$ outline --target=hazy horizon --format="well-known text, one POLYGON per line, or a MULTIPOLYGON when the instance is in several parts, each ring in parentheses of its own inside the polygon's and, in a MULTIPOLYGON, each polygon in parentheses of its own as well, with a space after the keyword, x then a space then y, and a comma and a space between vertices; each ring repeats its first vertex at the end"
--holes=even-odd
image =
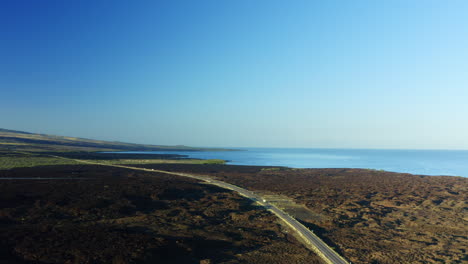
POLYGON ((468 1, 399 1, 385 2, 365 1, 289 2, 260 0, 227 2, 211 1, 143 1, 130 4, 124 1, 113 1, 112 5, 93 1, 66 2, 54 1, 5 1, 0 4, 0 72, 0 128, 38 133, 145 144, 253 148, 416 149, 468 150, 468 74, 468 23, 465 17, 468 12, 468 1))

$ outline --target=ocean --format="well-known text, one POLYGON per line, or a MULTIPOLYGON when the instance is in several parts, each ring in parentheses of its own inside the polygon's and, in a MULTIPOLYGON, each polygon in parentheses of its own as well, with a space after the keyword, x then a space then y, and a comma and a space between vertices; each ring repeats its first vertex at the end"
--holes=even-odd
POLYGON ((430 175, 438 175, 459 176, 468 177, 468 151, 464 150, 400 150, 368 149, 301 149, 297 148, 293 149, 285 148, 238 148, 242 151, 228 151, 218 152, 214 151, 202 152, 178 151, 163 152, 159 151, 147 152, 124 152, 129 153, 180 154, 199 159, 223 159, 228 161, 228 164, 242 165, 283 166, 295 168, 357 168, 372 169, 415 174, 430 175))

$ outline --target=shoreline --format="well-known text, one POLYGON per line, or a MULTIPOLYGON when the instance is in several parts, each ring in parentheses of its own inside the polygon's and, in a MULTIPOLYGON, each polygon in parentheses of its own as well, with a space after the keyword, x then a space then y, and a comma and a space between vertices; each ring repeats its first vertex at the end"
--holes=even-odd
MULTIPOLYGON (((432 165, 428 168, 423 166, 418 167, 417 164, 422 163, 424 159, 420 160, 418 159, 413 162, 407 160, 405 165, 395 165, 399 160, 386 159, 389 161, 382 160, 385 158, 377 158, 362 162, 361 156, 353 157, 349 157, 345 156, 341 161, 340 157, 349 153, 341 155, 336 153, 316 154, 311 155, 307 152, 303 153, 285 153, 287 154, 272 152, 255 152, 245 148, 241 154, 229 154, 217 152, 195 152, 173 151, 169 152, 159 151, 141 151, 107 152, 119 155, 129 154, 142 155, 160 155, 169 154, 182 155, 190 159, 221 159, 226 161, 226 165, 284 167, 294 169, 355 169, 384 171, 398 173, 406 173, 415 175, 434 176, 468 177, 468 165, 459 169, 459 163, 455 162, 452 167, 457 169, 446 168, 445 170, 453 170, 453 172, 445 172, 436 165, 432 165), (326 165, 320 166, 307 166, 308 162, 316 165, 323 162, 326 165), (377 161, 383 163, 382 165, 371 166, 377 161), (267 155, 274 156, 267 158, 259 158, 267 155), (277 153, 281 157, 274 157, 277 153), (455 172, 460 170, 460 174, 455 172), (399 166, 403 168, 394 168, 399 166), (297 160, 293 159, 297 156, 297 160), (361 163, 365 165, 358 165, 361 163), (462 170, 465 174, 461 173, 462 170), (354 166, 353 164, 359 164, 354 166)), ((427 152, 426 150, 415 150, 417 154, 423 154, 427 152)), ((308 151, 327 150, 331 149, 300 149, 308 151)), ((334 149, 332 150, 354 151, 354 149, 334 149)), ((260 148, 263 150, 279 150, 275 148, 260 148)), ((468 160, 468 151, 461 151, 466 157, 468 160)), ((370 150, 378 152, 386 150, 370 150)), ((363 148, 358 151, 368 151, 363 148)), ((406 152, 412 150, 402 150, 406 152)), ((429 153, 434 150, 428 150, 429 153)), ((430 161, 424 161, 426 164, 430 161)), ((437 163, 437 160, 432 163, 437 163)))

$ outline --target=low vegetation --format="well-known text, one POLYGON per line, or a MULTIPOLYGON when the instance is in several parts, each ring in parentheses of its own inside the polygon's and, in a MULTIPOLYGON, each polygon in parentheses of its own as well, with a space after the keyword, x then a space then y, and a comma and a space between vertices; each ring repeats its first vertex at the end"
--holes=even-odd
POLYGON ((275 167, 268 167, 266 168, 262 168, 261 171, 279 171, 285 168, 275 167))
POLYGON ((32 167, 50 165, 69 165, 80 164, 76 161, 51 157, 24 156, 16 157, 0 156, 0 169, 8 169, 24 167, 32 167))
MULTIPOLYGON (((81 164, 83 163, 73 159, 52 157, 45 154, 23 153, 10 153, 0 152, 0 169, 8 169, 26 167, 48 166, 55 165, 72 165, 81 164)), ((192 159, 85 159, 89 161, 102 164, 113 165, 132 165, 155 164, 161 164, 165 163, 170 164, 225 164, 225 160, 215 159, 204 160, 192 159)))
POLYGON ((141 159, 143 160, 138 159, 134 160, 130 159, 119 159, 115 160, 95 160, 95 162, 103 164, 115 165, 124 164, 132 165, 143 164, 160 164, 164 163, 169 164, 225 164, 225 161, 220 159, 199 160, 197 159, 181 159, 177 160, 159 159, 141 159))

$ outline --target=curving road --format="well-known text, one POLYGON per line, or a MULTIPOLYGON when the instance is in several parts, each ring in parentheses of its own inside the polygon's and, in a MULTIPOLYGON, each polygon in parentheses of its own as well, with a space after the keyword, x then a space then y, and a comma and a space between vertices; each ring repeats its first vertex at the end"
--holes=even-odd
MULTIPOLYGON (((276 215, 298 233, 305 243, 310 248, 327 263, 338 264, 348 264, 348 262, 311 231, 295 219, 277 207, 265 200, 260 196, 250 191, 234 185, 216 180, 204 179, 207 183, 227 189, 229 189, 237 192, 243 196, 255 201, 276 215)), ((185 174, 180 176, 191 177, 185 174)))
MULTIPOLYGON (((149 172, 155 172, 179 176, 192 178, 204 181, 205 184, 209 184, 234 191, 245 197, 250 199, 265 207, 265 208, 273 213, 294 230, 303 239, 306 246, 312 250, 327 263, 332 264, 346 264, 350 263, 347 261, 311 231, 295 219, 277 207, 265 200, 260 196, 253 192, 232 184, 210 178, 209 176, 203 176, 184 173, 166 171, 119 165, 104 164, 83 160, 72 159, 75 161, 89 164, 123 168, 149 172)), ((69 159, 59 156, 53 156, 58 158, 69 159)))

